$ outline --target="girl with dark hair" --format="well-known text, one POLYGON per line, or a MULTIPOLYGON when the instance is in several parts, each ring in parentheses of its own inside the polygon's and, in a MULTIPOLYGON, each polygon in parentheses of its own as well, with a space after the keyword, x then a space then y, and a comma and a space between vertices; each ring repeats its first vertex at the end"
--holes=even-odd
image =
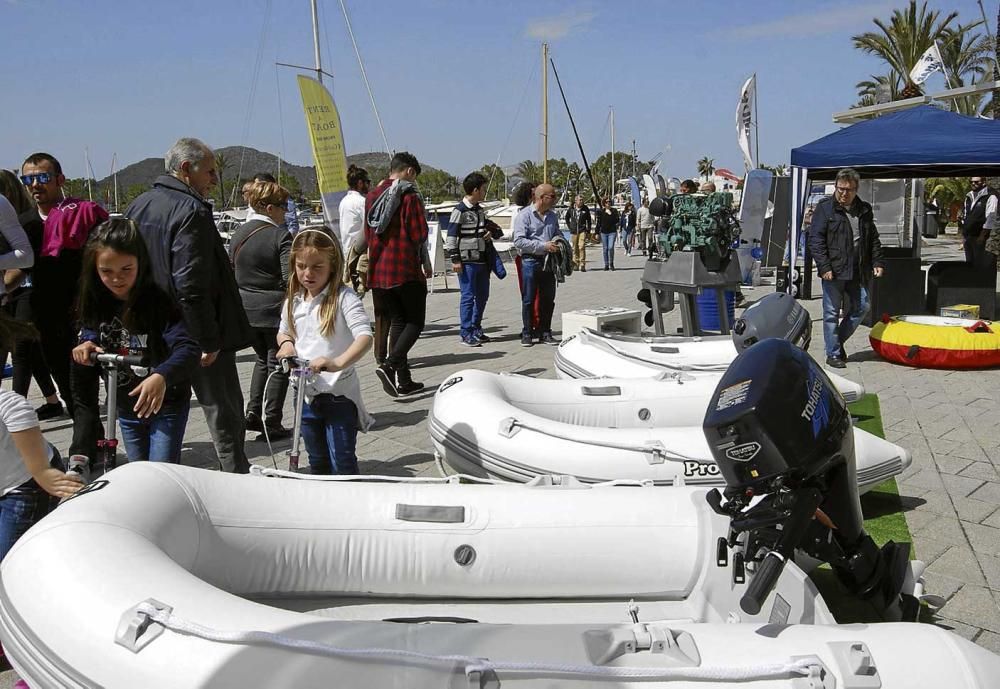
MULTIPOLYGON (((92 234, 86 246, 79 289, 80 344, 72 351, 75 364, 92 367, 91 354, 108 351, 142 356, 144 365, 140 367, 126 367, 119 375, 118 398, 118 416, 128 460, 179 462, 181 445, 189 412, 191 391, 190 379, 200 360, 201 348, 188 334, 178 310, 167 295, 154 284, 146 245, 132 221, 118 217, 100 224, 92 234)), ((98 387, 95 375, 92 383, 76 404, 96 411, 98 387)))
POLYGON ((367 314, 357 293, 342 282, 343 256, 339 243, 325 227, 300 231, 293 241, 289 282, 278 334, 278 359, 297 357, 307 360, 315 375, 306 383, 306 401, 302 409, 301 430, 312 474, 359 474, 356 446, 358 430, 367 431, 372 422, 363 402, 360 385, 354 366, 372 345, 373 338, 367 314))

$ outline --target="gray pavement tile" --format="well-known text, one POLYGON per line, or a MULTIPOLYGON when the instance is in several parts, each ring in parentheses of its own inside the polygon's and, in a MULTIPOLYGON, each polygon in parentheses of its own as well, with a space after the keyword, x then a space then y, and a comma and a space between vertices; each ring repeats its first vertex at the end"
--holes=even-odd
POLYGON ((942 479, 936 468, 928 468, 920 471, 916 474, 905 479, 905 484, 928 490, 933 489, 944 490, 944 485, 942 479))
POLYGON ((996 504, 1000 504, 1000 483, 986 482, 972 493, 968 496, 976 499, 996 504))
POLYGON ((962 523, 969 542, 977 552, 994 555, 1000 554, 1000 529, 986 525, 967 522, 962 523))
POLYGON ((975 461, 956 473, 958 473, 963 476, 976 478, 985 481, 1000 482, 1000 473, 992 463, 975 461))
POLYGON ((938 613, 934 619, 935 626, 948 630, 969 641, 973 641, 984 632, 981 628, 943 617, 938 613))
POLYGON ((957 578, 939 572, 935 570, 928 569, 924 571, 925 591, 940 596, 946 600, 949 599, 965 585, 964 577, 957 578))
POLYGON ((994 554, 994 555, 978 552, 976 556, 986 581, 987 586, 996 592, 1000 592, 1000 555, 994 554))
POLYGON ((942 474, 941 478, 946 489, 951 496, 958 496, 962 497, 967 496, 985 483, 981 479, 947 474, 942 474))
POLYGON ((955 516, 955 508, 950 496, 942 490, 936 490, 932 489, 924 492, 920 497, 918 503, 914 505, 913 512, 928 512, 936 515, 955 516))
POLYGON ((980 646, 997 654, 1000 654, 1000 634, 984 630, 974 639, 975 643, 980 646))
POLYGON ((963 470, 970 465, 974 461, 967 459, 954 457, 947 455, 934 455, 934 461, 936 466, 941 473, 955 475, 962 473, 963 470))
POLYGON ((1000 607, 990 590, 984 587, 971 584, 967 584, 946 602, 938 613, 940 617, 958 621, 996 633, 1000 633, 1000 607))
POLYGON ((937 519, 933 520, 913 533, 914 537, 925 538, 946 542, 952 545, 960 544, 964 544, 967 540, 961 524, 957 518, 941 515, 937 519))
POLYGON ((982 523, 985 518, 995 512, 998 507, 997 505, 970 498, 953 497, 952 500, 956 513, 962 521, 975 523, 982 523))
POLYGON ((987 460, 987 456, 984 450, 979 444, 975 443, 962 443, 956 448, 952 449, 948 454, 953 457, 962 458, 978 461, 982 461, 987 460))
POLYGON ((1000 506, 994 505, 996 508, 991 515, 981 521, 982 524, 996 528, 1000 528, 1000 506))
POLYGON ((953 546, 936 559, 928 566, 927 570, 938 574, 950 577, 960 582, 983 585, 987 583, 984 575, 980 570, 979 563, 974 552, 966 546, 953 546))

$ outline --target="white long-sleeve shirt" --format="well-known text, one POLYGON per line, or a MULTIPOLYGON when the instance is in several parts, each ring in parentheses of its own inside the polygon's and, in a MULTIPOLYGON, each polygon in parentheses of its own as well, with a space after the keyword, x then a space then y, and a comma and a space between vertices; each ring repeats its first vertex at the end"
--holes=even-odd
MULTIPOLYGON (((319 357, 335 357, 344 353, 359 336, 372 336, 370 321, 361 300, 352 289, 332 280, 318 296, 306 301, 304 290, 295 296, 292 304, 295 329, 295 346, 297 357, 310 360, 319 357), (321 332, 320 306, 332 284, 338 289, 336 315, 332 334, 328 337, 321 332)), ((343 395, 355 403, 358 411, 359 430, 367 431, 373 421, 364 404, 358 378, 353 366, 337 372, 326 372, 315 375, 307 386, 306 393, 308 397, 321 394, 343 395)), ((280 333, 291 333, 287 318, 287 299, 281 309, 280 333)))
MULTIPOLYGON (((34 261, 33 251, 27 236, 17 218, 17 213, 6 197, 0 196, 0 232, 10 249, 5 253, 0 254, 0 271, 12 269, 30 268, 34 261)), ((3 282, 0 280, 0 295, 5 292, 3 282)))
POLYGON ((363 243, 364 231, 365 197, 356 190, 350 189, 339 204, 339 215, 340 241, 346 258, 352 247, 360 249, 360 245, 363 243))

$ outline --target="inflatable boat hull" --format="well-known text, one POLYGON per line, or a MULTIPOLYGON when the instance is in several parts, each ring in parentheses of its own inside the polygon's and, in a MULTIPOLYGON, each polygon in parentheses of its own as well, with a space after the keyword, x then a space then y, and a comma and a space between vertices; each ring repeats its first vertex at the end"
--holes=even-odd
MULTIPOLYGON (((717 336, 686 338, 680 337, 640 337, 604 334, 585 329, 561 342, 555 355, 555 369, 557 376, 564 379, 601 377, 622 378, 634 378, 651 377, 681 371, 694 376, 705 376, 717 381, 737 354, 731 338, 727 336, 717 336)), ((864 386, 826 369, 827 375, 848 402, 858 401, 865 393, 864 386)))
POLYGON ((875 324, 870 333, 870 342, 873 349, 885 360, 918 368, 963 369, 976 369, 1000 366, 1000 330, 992 322, 929 316, 896 316, 875 324))
MULTIPOLYGON (((712 378, 679 374, 658 379, 549 380, 465 370, 451 376, 438 388, 429 419, 430 434, 438 454, 455 472, 524 482, 545 474, 570 475, 588 483, 620 479, 647 480, 666 485, 724 486, 724 482, 700 426, 716 383, 712 378)), ((859 429, 854 429, 858 483, 863 492, 906 469, 913 459, 906 449, 859 429)))

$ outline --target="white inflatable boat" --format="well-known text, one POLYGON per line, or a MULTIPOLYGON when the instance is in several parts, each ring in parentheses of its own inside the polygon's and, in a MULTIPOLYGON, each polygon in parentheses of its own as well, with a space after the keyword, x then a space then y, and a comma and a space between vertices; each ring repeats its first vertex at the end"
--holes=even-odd
POLYGON ((703 490, 613 486, 474 486, 406 480, 359 481, 283 480, 227 474, 162 464, 136 463, 117 469, 56 510, 20 539, 0 567, 0 636, 13 667, 34 687, 174 688, 233 687, 557 687, 586 686, 717 688, 748 682, 759 688, 880 687, 987 689, 1000 674, 1000 658, 942 629, 914 623, 838 626, 812 585, 795 566, 787 566, 759 616, 748 616, 734 604, 745 584, 733 583, 732 564, 718 561, 716 540, 728 522, 707 508, 703 490))
MULTIPOLYGON (((660 337, 642 337, 614 335, 584 329, 560 343, 555 354, 555 372, 561 378, 591 378, 595 377, 628 378, 652 377, 667 372, 682 371, 694 376, 704 376, 717 380, 738 354, 730 336, 714 336, 689 338, 668 336, 660 337)), ((865 392, 865 387, 829 370, 824 370, 847 402, 857 401, 865 392)))
MULTIPOLYGON (((724 485, 702 430, 703 416, 719 379, 680 372, 655 378, 568 380, 539 379, 464 369, 445 380, 436 394, 429 419, 430 434, 439 456, 456 472, 523 482, 545 474, 566 474, 590 483, 618 479, 651 480, 657 484, 724 485)), ((913 461, 909 451, 860 429, 854 429, 858 485, 863 492, 904 470, 913 461)))

